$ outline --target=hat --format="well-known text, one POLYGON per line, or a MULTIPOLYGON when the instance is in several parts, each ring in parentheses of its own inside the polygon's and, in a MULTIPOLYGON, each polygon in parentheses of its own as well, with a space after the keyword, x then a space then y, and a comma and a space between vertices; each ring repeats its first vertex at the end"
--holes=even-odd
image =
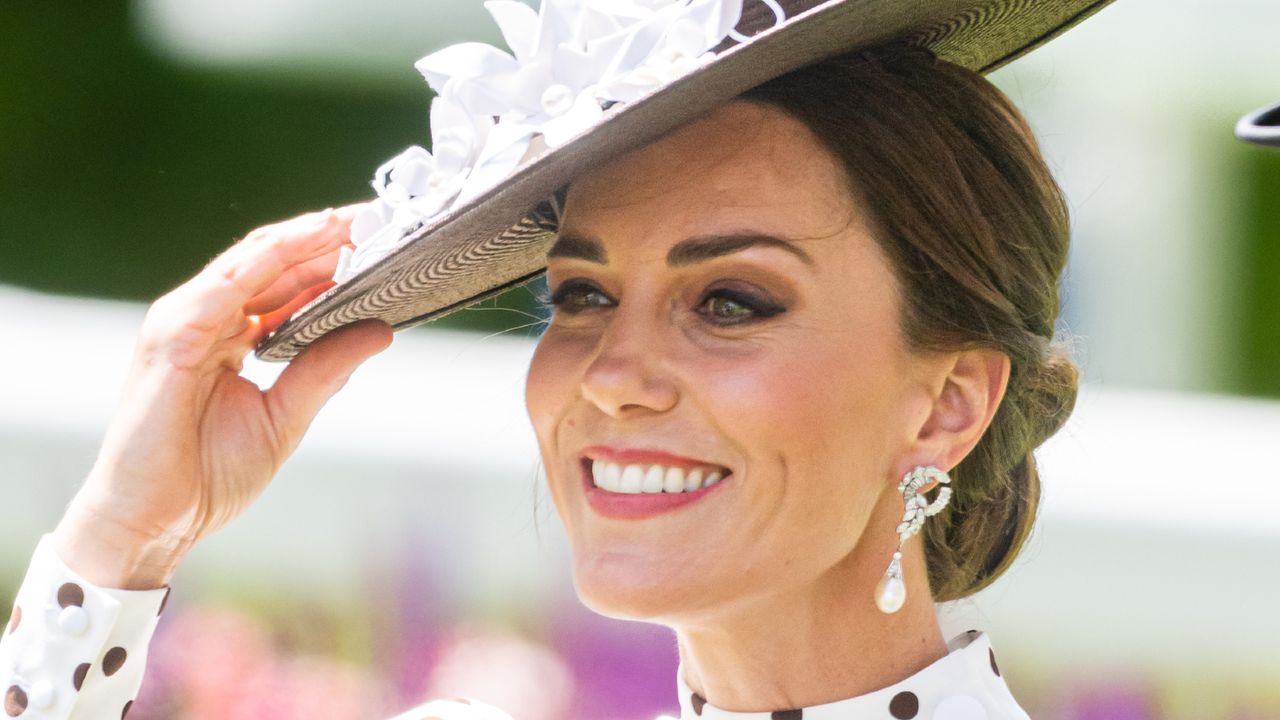
POLYGON ((763 82, 832 56, 899 40, 926 48, 940 58, 985 74, 1051 39, 1109 4, 1112 0, 543 0, 538 12, 519 0, 491 0, 486 3, 512 53, 479 43, 454 44, 420 60, 416 66, 437 94, 431 106, 432 150, 413 146, 378 169, 372 184, 378 196, 352 221, 352 247, 343 249, 333 286, 263 339, 256 352, 264 360, 287 360, 329 331, 374 317, 401 329, 429 321, 541 275, 546 252, 557 231, 563 189, 577 177, 698 117, 763 82))
POLYGON ((1237 124, 1235 130, 1236 135, 1239 139, 1265 146, 1280 147, 1280 103, 1253 111, 1241 118, 1237 124))

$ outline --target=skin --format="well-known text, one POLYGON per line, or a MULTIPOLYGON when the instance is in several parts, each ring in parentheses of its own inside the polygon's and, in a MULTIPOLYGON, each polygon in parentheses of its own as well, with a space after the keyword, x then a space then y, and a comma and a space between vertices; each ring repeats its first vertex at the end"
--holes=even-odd
MULTIPOLYGON (((921 354, 907 347, 901 331, 901 289, 839 167, 802 125, 777 110, 738 102, 576 181, 569 195, 562 238, 549 259, 549 281, 559 305, 531 364, 526 398, 555 501, 572 545, 575 583, 584 602, 603 614, 664 624, 677 633, 685 682, 716 706, 745 711, 788 709, 862 694, 898 681, 945 655, 918 538, 903 549, 908 601, 894 616, 876 610, 872 594, 894 549, 903 503, 895 484, 917 464, 952 468, 972 449, 991 420, 1008 380, 1008 359, 987 349, 921 354), (701 500, 653 518, 623 520, 601 516, 586 503, 580 464, 584 447, 661 450, 728 468, 732 474, 701 500), (767 242, 710 242, 725 235, 778 238, 767 242)), ((62 559, 93 583, 131 589, 163 586, 192 545, 239 514, 259 495, 323 404, 364 359, 388 346, 392 332, 378 321, 351 326, 316 343, 291 364, 274 387, 263 392, 238 376, 241 361, 265 332, 324 287, 349 232, 350 209, 308 215, 256 231, 150 310, 125 391, 95 467, 54 534, 62 559)))

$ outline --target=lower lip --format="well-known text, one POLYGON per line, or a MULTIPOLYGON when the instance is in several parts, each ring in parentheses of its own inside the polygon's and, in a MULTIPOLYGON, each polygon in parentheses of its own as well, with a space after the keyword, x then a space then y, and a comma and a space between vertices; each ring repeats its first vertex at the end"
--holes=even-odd
POLYGON ((584 485, 588 503, 595 512, 603 516, 617 519, 636 520, 658 516, 699 501, 726 484, 728 476, 710 487, 704 487, 694 491, 675 493, 619 493, 606 491, 594 485, 588 468, 584 468, 584 485))

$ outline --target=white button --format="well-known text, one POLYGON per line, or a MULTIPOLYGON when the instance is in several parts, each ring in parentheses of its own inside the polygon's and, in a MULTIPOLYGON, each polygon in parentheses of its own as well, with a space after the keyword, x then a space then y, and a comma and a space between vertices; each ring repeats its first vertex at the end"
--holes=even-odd
POLYGON ((29 693, 29 698, 30 702, 33 707, 42 709, 47 708, 53 705, 56 699, 56 694, 49 682, 45 681, 41 681, 36 683, 31 689, 29 693))
POLYGON ((74 606, 69 606, 61 610, 57 620, 59 628, 64 632, 73 636, 80 636, 89 628, 89 619, 88 614, 82 607, 74 606))
POLYGON ((988 720, 988 715, 981 702, 970 696, 953 696, 939 703, 932 715, 932 720, 988 720))

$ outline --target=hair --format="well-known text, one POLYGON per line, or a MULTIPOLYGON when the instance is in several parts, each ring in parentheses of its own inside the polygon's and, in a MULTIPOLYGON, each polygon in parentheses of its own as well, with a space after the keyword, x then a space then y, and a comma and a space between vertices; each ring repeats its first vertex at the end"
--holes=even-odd
POLYGON ((952 472, 952 500, 946 509, 926 523, 923 538, 932 594, 939 601, 969 596, 990 584, 1009 567, 1031 532, 1041 491, 1033 450, 1060 428, 1074 407, 1078 372, 1065 348, 1053 340, 1059 307, 1059 282, 1067 259, 1069 228, 1067 205, 1024 118, 1003 93, 976 72, 939 60, 925 49, 898 44, 830 59, 783 76, 745 93, 743 98, 779 108, 806 125, 846 170, 853 191, 869 214, 870 224, 902 287, 904 337, 915 351, 993 348, 1010 357, 1011 370, 1006 392, 991 424, 972 452, 952 472))

